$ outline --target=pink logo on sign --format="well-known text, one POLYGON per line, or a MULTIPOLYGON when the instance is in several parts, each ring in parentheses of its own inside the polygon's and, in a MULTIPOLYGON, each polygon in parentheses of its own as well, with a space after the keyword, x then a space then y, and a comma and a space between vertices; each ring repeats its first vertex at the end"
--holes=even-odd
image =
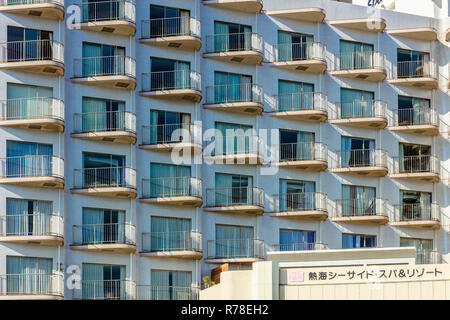
POLYGON ((304 273, 300 271, 293 271, 289 272, 289 282, 304 282, 304 273))

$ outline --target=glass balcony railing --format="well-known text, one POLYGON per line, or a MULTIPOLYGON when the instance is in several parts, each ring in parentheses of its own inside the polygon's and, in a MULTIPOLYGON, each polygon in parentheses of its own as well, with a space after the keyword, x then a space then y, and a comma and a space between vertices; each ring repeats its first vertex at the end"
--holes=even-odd
POLYGON ((73 241, 72 245, 77 246, 89 245, 122 244, 136 246, 136 233, 135 226, 127 223, 110 223, 108 224, 93 224, 77 225, 73 226, 73 241))
POLYGON ((60 99, 49 97, 35 97, 31 98, 11 99, 0 101, 0 121, 3 120, 7 121, 10 120, 24 120, 47 119, 51 119, 64 121, 64 102, 60 99))
POLYGON ((136 297, 136 286, 134 281, 128 280, 81 280, 81 290, 74 290, 73 299, 80 300, 78 299, 87 300, 134 300, 136 297))
POLYGON ((315 160, 320 161, 327 161, 327 145, 323 143, 315 142, 301 142, 297 143, 280 143, 280 153, 279 157, 281 162, 286 161, 311 161, 315 160))
POLYGON ((139 300, 198 300, 199 287, 193 286, 173 286, 151 285, 138 285, 137 287, 139 300))
POLYGON ((426 204, 414 203, 402 203, 404 204, 394 206, 395 218, 395 222, 425 221, 434 221, 438 222, 441 220, 440 207, 437 203, 426 204))
POLYGON ((239 206, 255 206, 264 207, 264 193, 261 188, 253 187, 232 187, 230 188, 225 188, 207 189, 207 207, 216 207, 239 206))
POLYGON ((386 205, 386 200, 379 198, 362 198, 360 199, 341 199, 336 201, 336 211, 337 217, 353 217, 376 216, 387 216, 386 205))
POLYGON ((136 117, 134 113, 123 111, 111 111, 109 112, 91 112, 74 114, 74 133, 93 133, 104 132, 123 131, 136 134, 136 117))
POLYGON ((364 51, 362 52, 344 52, 337 55, 336 71, 340 71, 361 70, 371 69, 384 70, 386 66, 386 58, 385 54, 379 52, 371 51, 364 51))
POLYGON ((168 18, 161 18, 146 20, 141 20, 141 39, 150 39, 164 37, 191 36, 195 37, 200 38, 200 20, 190 17, 172 17, 168 18))
POLYGON ((25 41, 16 41, 1 43, 0 46, 0 63, 30 62, 47 61, 53 61, 61 63, 64 63, 64 46, 60 42, 52 40, 27 40, 25 41))
POLYGON ((299 92, 297 93, 288 93, 276 95, 274 96, 275 104, 274 112, 304 111, 318 111, 327 112, 327 98, 326 94, 318 92, 299 92))
POLYGON ((435 173, 439 174, 440 168, 440 162, 438 158, 434 156, 428 155, 418 155, 414 156, 409 156, 397 157, 393 158, 393 173, 435 173))
POLYGON ((356 101, 344 102, 336 103, 337 109, 337 115, 336 119, 349 119, 372 118, 385 118, 387 122, 386 112, 387 108, 387 103, 383 101, 375 100, 362 100, 356 101))
POLYGON ((172 90, 178 90, 189 89, 194 90, 201 91, 201 78, 200 73, 194 71, 188 70, 177 70, 173 71, 166 71, 146 73, 142 73, 142 91, 145 92, 159 91, 172 90))
POLYGON ((411 107, 413 108, 408 108, 393 110, 393 126, 407 126, 424 125, 439 126, 439 114, 435 110, 428 107, 411 107))
POLYGON ((17 236, 24 237, 28 236, 32 237, 41 236, 45 236, 64 237, 64 224, 63 219, 61 216, 54 214, 43 214, 38 213, 34 214, 17 214, 13 215, 7 214, 6 216, 0 217, 0 237, 12 237, 17 236))
POLYGON ((264 259, 264 241, 257 239, 231 239, 229 240, 211 240, 207 242, 207 259, 222 259, 245 258, 264 259))
POLYGON ((260 85, 249 83, 242 83, 240 84, 230 84, 210 86, 206 87, 206 100, 205 104, 219 104, 242 103, 255 103, 262 104, 262 88, 260 85))
POLYGON ((132 78, 136 78, 136 61, 130 57, 126 56, 107 56, 91 57, 79 58, 74 60, 74 78, 84 78, 106 76, 127 76, 132 78))
POLYGON ((258 53, 262 53, 262 35, 250 32, 246 32, 244 33, 236 33, 220 34, 210 35, 206 36, 206 48, 205 53, 215 53, 243 51, 252 51, 258 53))
POLYGON ((39 296, 43 295, 58 296, 64 297, 64 275, 59 273, 52 273, 40 272, 38 273, 6 274, 0 276, 0 296, 39 296))
POLYGON ((168 177, 160 178, 142 179, 142 198, 147 199, 155 198, 176 197, 197 197, 201 198, 202 183, 200 179, 192 177, 168 177))
POLYGON ((129 0, 107 0, 105 1, 99 1, 95 2, 93 1, 83 2, 76 5, 80 8, 81 14, 81 22, 84 23, 94 22, 111 21, 127 21, 135 24, 135 15, 136 15, 134 2, 129 0))
POLYGON ((0 178, 16 178, 39 177, 47 177, 64 178, 64 160, 56 156, 38 155, 29 155, 30 156, 7 157, 9 158, 0 159, 0 178))
POLYGON ((94 168, 74 169, 74 189, 103 188, 121 188, 119 187, 136 189, 136 172, 134 169, 125 167, 105 167, 101 168, 94 168))
POLYGON ((355 150, 346 150, 336 151, 337 159, 337 168, 347 168, 370 167, 383 167, 387 168, 387 154, 385 150, 375 149, 359 149, 355 150))
POLYGON ((142 233, 142 252, 160 252, 183 251, 189 251, 202 252, 202 240, 201 233, 194 231, 174 231, 172 232, 158 232, 142 233))
POLYGON ((305 42, 301 43, 291 43, 277 44, 273 46, 274 50, 274 62, 286 62, 302 60, 324 60, 326 48, 323 44, 315 42, 305 42))
POLYGON ((305 211, 320 211, 327 212, 327 195, 323 193, 313 192, 305 192, 303 193, 291 193, 279 194, 273 195, 274 204, 275 208, 275 212, 305 211))

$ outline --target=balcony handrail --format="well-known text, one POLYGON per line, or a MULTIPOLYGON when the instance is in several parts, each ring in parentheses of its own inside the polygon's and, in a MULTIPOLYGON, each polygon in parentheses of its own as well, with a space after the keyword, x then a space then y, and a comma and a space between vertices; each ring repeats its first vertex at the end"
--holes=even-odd
POLYGON ((194 231, 170 231, 168 232, 146 232, 142 233, 142 252, 183 251, 189 251, 202 252, 202 237, 200 232, 194 231))
POLYGON ((264 148, 263 143, 263 139, 257 135, 249 134, 226 134, 229 132, 225 132, 226 136, 221 136, 220 134, 215 136, 215 140, 214 149, 210 151, 212 156, 246 155, 253 155, 263 156, 263 152, 264 148))
POLYGON ((391 79, 396 79, 419 78, 430 78, 437 79, 438 71, 437 72, 438 66, 435 61, 430 60, 428 56, 423 60, 399 61, 393 64, 392 68, 392 72, 391 79))
POLYGON ((131 57, 123 55, 117 55, 113 56, 104 56, 90 57, 74 58, 74 78, 85 78, 103 76, 127 76, 132 78, 136 78, 136 60, 131 57))
POLYGON ((89 245, 96 244, 94 245, 109 244, 117 244, 136 245, 136 227, 129 223, 105 223, 101 224, 93 224, 73 225, 73 245, 89 245))
POLYGON ((264 241, 260 239, 243 238, 241 239, 215 240, 207 240, 207 259, 250 258, 264 259, 264 241))
POLYGON ((53 61, 61 63, 64 63, 64 45, 56 40, 25 40, 23 41, 13 41, 0 43, 0 63, 24 62, 49 61, 53 61))
POLYGON ((7 214, 3 216, 0 216, 0 236, 4 237, 17 236, 51 236, 64 237, 64 218, 57 214, 35 213, 33 214, 7 214), (30 221, 32 221, 32 229, 30 232, 30 221))
POLYGON ((82 299, 85 300, 134 300, 136 297, 136 285, 134 281, 130 280, 81 280, 81 289, 74 290, 73 299, 78 300, 82 299))
POLYGON ((79 7, 81 11, 81 23, 95 22, 110 21, 126 21, 135 24, 136 10, 134 1, 130 0, 111 0, 105 1, 89 2, 85 1, 74 5, 79 7), (105 14, 106 11, 106 16, 99 16, 98 13, 105 14), (84 15, 87 14, 87 17, 84 15))
POLYGON ((168 177, 158 178, 142 179, 142 198, 145 199, 157 198, 172 197, 184 197, 188 196, 197 197, 201 197, 202 184, 202 180, 198 178, 194 177, 186 176, 180 176, 178 177, 168 177))
POLYGON ((421 173, 425 172, 434 173, 440 173, 440 160, 436 156, 432 155, 416 155, 412 156, 393 157, 393 173, 421 173))
POLYGON ((4 274, 0 275, 0 296, 9 295, 18 295, 22 296, 27 295, 43 295, 64 296, 64 274, 57 272, 50 273, 32 273, 10 274, 4 274))
POLYGON ((198 294, 200 290, 200 285, 194 285, 188 286, 173 286, 151 285, 137 285, 138 295, 138 300, 198 300, 198 294))
POLYGON ((106 111, 102 112, 94 112, 74 113, 74 133, 104 132, 115 131, 123 131, 132 133, 136 133, 136 116, 134 113, 126 111, 106 111))
POLYGON ((303 60, 325 60, 326 45, 318 42, 308 41, 307 42, 297 43, 285 43, 281 44, 279 43, 273 45, 273 62, 285 62, 303 60))
POLYGON ((136 170, 128 167, 104 167, 100 168, 92 168, 74 169, 74 189, 78 189, 110 187, 122 187, 136 189, 136 170))
POLYGON ((153 19, 141 20, 141 39, 147 39, 163 37, 186 36, 193 36, 199 38, 201 37, 200 33, 201 31, 200 24, 200 20, 192 17, 181 17, 158 18, 153 19))
POLYGON ((216 53, 238 51, 252 51, 262 53, 262 35, 256 33, 250 32, 244 32, 242 33, 229 33, 209 35, 206 36, 206 48, 205 53, 216 53))
POLYGON ((340 199, 336 200, 336 217, 352 217, 357 216, 361 217, 366 216, 383 216, 387 217, 387 213, 386 209, 387 201, 386 199, 382 198, 375 197, 375 198, 364 197, 359 199, 340 199))
POLYGON ((418 264, 442 264, 443 262, 442 255, 439 251, 435 250, 420 249, 416 249, 415 258, 415 263, 418 264))
POLYGON ((340 150, 335 152, 337 157, 337 163, 336 161, 337 168, 342 168, 365 167, 383 167, 387 168, 387 151, 380 149, 355 149, 353 150, 340 150))
POLYGON ((441 221, 440 205, 436 203, 427 204, 413 203, 403 203, 405 204, 395 205, 394 208, 394 221, 397 222, 420 221, 441 221))
POLYGON ((256 187, 231 187, 227 188, 210 188, 206 189, 207 196, 207 200, 206 207, 218 207, 241 206, 247 206, 245 205, 264 207, 264 192, 262 188, 256 187))
POLYGON ((172 143, 190 142, 194 142, 194 135, 192 134, 194 127, 189 123, 178 123, 174 124, 164 124, 146 125, 142 126, 142 145, 152 145, 172 143))
POLYGON ((286 161, 309 161, 314 160, 327 161, 327 144, 320 142, 316 142, 311 141, 311 142, 284 143, 279 144, 279 149, 280 153, 279 156, 281 162, 286 161))
POLYGON ((64 101, 60 99, 52 97, 32 97, 28 98, 9 99, 0 101, 0 120, 17 120, 40 119, 53 119, 63 121, 65 117, 64 106, 64 101))
POLYGON ((273 196, 274 206, 275 212, 306 211, 320 211, 327 212, 327 194, 320 192, 301 192, 299 193, 290 193, 274 194, 273 196))
POLYGON ((156 72, 142 73, 142 91, 145 92, 172 90, 190 89, 194 90, 201 91, 201 75, 199 72, 191 70, 174 70, 172 71, 160 71, 156 72))
POLYGON ((206 87, 206 99, 205 104, 213 104, 236 103, 246 103, 244 102, 262 103, 263 93, 262 86, 257 84, 249 83, 242 83, 240 84, 229 84, 209 86, 206 87))
POLYGON ((386 112, 387 108, 387 104, 385 101, 377 100, 356 100, 354 101, 342 102, 338 102, 335 104, 337 108, 337 115, 336 119, 350 119, 361 118, 376 117, 383 118, 387 119, 386 112))
POLYGON ((393 121, 392 126, 405 126, 422 125, 426 125, 439 126, 439 115, 437 111, 427 106, 415 106, 411 108, 398 109, 392 110, 393 116, 393 121))
POLYGON ((52 3, 57 4, 63 6, 64 4, 63 0, 0 0, 0 6, 19 5, 30 5, 48 3, 52 3))
POLYGON ((336 58, 335 65, 335 71, 357 70, 361 70, 372 69, 382 70, 386 69, 386 54, 376 51, 370 50, 369 51, 357 52, 345 52, 339 53, 334 57, 336 58))
POLYGON ((64 178, 64 161, 61 157, 46 155, 29 155, 25 156, 21 156, 9 157, 0 159, 0 178, 13 178, 36 177, 49 177, 64 178))
POLYGON ((293 93, 286 93, 274 95, 274 99, 275 103, 274 108, 271 112, 301 111, 311 110, 323 111, 327 111, 327 94, 320 92, 295 92, 293 93))

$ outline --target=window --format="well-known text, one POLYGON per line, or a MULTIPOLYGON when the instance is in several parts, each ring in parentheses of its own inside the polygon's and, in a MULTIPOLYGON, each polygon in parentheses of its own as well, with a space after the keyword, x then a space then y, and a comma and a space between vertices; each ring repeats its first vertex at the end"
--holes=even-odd
POLYGON ((410 221, 431 220, 431 212, 432 194, 427 192, 412 191, 400 190, 401 208, 401 221, 410 221))
POLYGON ((280 229, 280 246, 279 251, 297 251, 310 250, 314 250, 315 246, 315 232, 313 231, 294 230, 286 229, 280 229))
POLYGON ((52 145, 17 141, 7 141, 7 148, 6 152, 7 156, 7 160, 6 167, 7 177, 13 178, 14 177, 37 177, 52 176, 52 161, 53 163, 52 154, 52 145))
POLYGON ((19 27, 7 26, 7 38, 8 62, 22 61, 51 60, 53 56, 53 33, 49 31, 29 29, 19 27))
POLYGON ((157 5, 150 5, 150 37, 153 38, 170 36, 187 35, 190 33, 190 14, 189 10, 159 6, 157 5))
POLYGON ((216 71, 214 75, 214 84, 215 82, 214 91, 214 103, 218 104, 221 103, 253 102, 252 98, 253 94, 252 77, 248 75, 236 74, 221 72, 216 71))
POLYGON ((7 293, 16 295, 21 294, 33 294, 37 295, 42 294, 49 294, 53 292, 52 283, 52 259, 17 256, 6 256, 6 269, 7 277, 6 279, 7 293))
POLYGON ((105 186, 122 186, 125 182, 124 174, 125 166, 125 156, 93 153, 83 152, 84 181, 84 187, 105 186))
POLYGON ((218 207, 225 206, 242 205, 253 204, 253 188, 252 183, 254 178, 250 176, 236 175, 227 174, 219 173, 215 173, 215 205, 218 207))
POLYGON ((375 116, 374 93, 372 92, 357 90, 341 88, 340 118, 344 119, 357 118, 371 117, 375 116))
POLYGON ((6 200, 6 236, 46 235, 51 233, 51 215, 53 212, 53 203, 50 201, 45 201, 8 198, 6 200))
POLYGON ((278 80, 278 107, 279 111, 313 110, 314 108, 314 84, 282 80, 278 80))
POLYGON ((252 27, 250 26, 216 21, 214 23, 214 52, 240 51, 252 49, 252 27))
POLYGON ((125 8, 123 7, 126 5, 125 1, 109 0, 85 0, 82 4, 82 10, 83 22, 107 21, 110 20, 119 20, 124 19, 125 8))
POLYGON ((35 119, 53 115, 52 110, 52 103, 53 89, 49 87, 42 87, 8 83, 7 86, 6 119, 8 120, 27 119, 35 119))
POLYGON ((121 244, 126 243, 125 236, 125 212, 116 210, 107 209, 83 208, 83 212, 82 219, 83 223, 82 228, 82 244, 121 244))
POLYGON ((280 129, 280 161, 291 161, 314 160, 314 145, 315 135, 314 133, 298 131, 280 129))
POLYGON ((169 164, 151 163, 150 167, 151 183, 150 187, 151 191, 151 198, 163 197, 191 195, 191 168, 188 166, 175 165, 169 164))
POLYGON ((359 216, 374 215, 377 213, 376 208, 376 189, 372 187, 359 186, 343 185, 342 188, 342 216, 359 216))
POLYGON ((370 69, 373 68, 373 45, 363 43, 340 40, 340 70, 370 69))
POLYGON ((152 295, 152 300, 189 300, 194 299, 191 292, 192 273, 187 271, 180 271, 158 270, 151 270, 152 295))
POLYGON ((242 226, 222 225, 216 225, 216 258, 236 258, 253 257, 255 253, 253 242, 253 227, 242 226))
POLYGON ((215 128, 221 135, 215 138, 215 143, 213 153, 215 155, 249 154, 255 151, 254 149, 253 132, 252 127, 246 125, 215 122, 215 128))
POLYGON ((341 137, 341 167, 361 167, 372 166, 374 163, 375 155, 374 157, 375 147, 375 140, 362 138, 345 137, 341 137))
POLYGON ((83 112, 81 120, 82 124, 82 132, 97 132, 108 131, 125 130, 125 102, 123 101, 110 100, 86 97, 82 97, 82 112, 83 112))
POLYGON ((342 234, 342 247, 343 249, 364 248, 372 248, 376 247, 376 236, 366 235, 344 234, 342 234))
POLYGON ((125 73, 125 48, 115 46, 83 42, 83 46, 82 73, 83 77, 88 77, 110 75, 121 75, 125 73))
POLYGON ((415 125, 426 124, 430 123, 430 99, 425 99, 412 97, 402 96, 398 96, 398 124, 401 126, 415 125))
POLYGON ((126 299, 127 293, 125 278, 125 273, 126 267, 122 265, 111 265, 93 264, 83 263, 82 268, 82 299, 112 300, 126 299))
POLYGON ((416 251, 415 257, 416 259, 416 264, 424 264, 437 263, 433 259, 432 253, 433 247, 433 240, 429 239, 402 238, 400 238, 400 247, 415 247, 416 251))
POLYGON ((151 91, 164 90, 185 89, 190 88, 190 62, 173 60, 158 58, 151 58, 151 91))
POLYGON ((190 114, 174 112, 155 110, 150 110, 150 144, 177 143, 182 142, 189 138, 186 133, 190 133, 190 126, 191 118, 190 114))
POLYGON ((302 60, 311 59, 312 53, 313 36, 299 33, 294 33, 282 31, 278 31, 278 61, 285 61, 302 60))
POLYGON ((308 181, 290 180, 280 179, 279 187, 280 189, 280 198, 279 200, 280 212, 291 211, 307 211, 315 209, 315 182, 308 181))
POLYGON ((172 218, 151 216, 151 252, 160 251, 175 251, 192 250, 191 227, 191 219, 172 218))
POLYGON ((429 61, 429 54, 421 52, 402 49, 398 49, 397 54, 397 74, 398 78, 423 77, 425 73, 424 73, 426 66, 425 64, 429 61))
POLYGON ((400 172, 430 172, 431 146, 421 145, 415 144, 411 144, 399 143, 399 168, 400 172))

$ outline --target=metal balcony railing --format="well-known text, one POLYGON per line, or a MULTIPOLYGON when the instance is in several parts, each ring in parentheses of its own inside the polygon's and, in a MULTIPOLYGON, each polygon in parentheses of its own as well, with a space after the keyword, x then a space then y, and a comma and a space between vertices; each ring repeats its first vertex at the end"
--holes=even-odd
POLYGON ((64 4, 63 0, 0 0, 0 6, 21 5, 26 5, 43 4, 47 3, 52 4, 57 4, 63 6, 64 4))
POLYGON ((142 128, 142 145, 150 145, 165 144, 174 143, 189 142, 193 142, 193 136, 191 133, 191 125, 188 123, 178 123, 174 124, 163 124, 144 126, 142 128))
POLYGON ((75 4, 80 8, 81 12, 81 23, 95 22, 110 21, 127 21, 135 24, 135 19, 136 11, 134 2, 129 0, 107 0, 105 1, 100 1, 94 2, 92 1, 75 4))
POLYGON ((202 252, 202 238, 201 233, 194 231, 174 231, 172 232, 158 232, 142 233, 142 252, 156 252, 185 251, 189 251, 202 252))
POLYGON ((328 249, 328 245, 323 243, 312 243, 300 242, 300 243, 278 244, 273 245, 272 247, 272 251, 305 251, 320 250, 324 250, 328 249))
POLYGON ((415 263, 418 264, 442 264, 443 262, 442 255, 440 252, 432 250, 416 250, 415 259, 415 263))
POLYGON ((259 239, 231 239, 229 240, 209 240, 207 243, 207 259, 222 259, 245 258, 251 258, 264 259, 264 241, 259 239))
POLYGON ((64 63, 64 46, 60 42, 52 40, 27 40, 25 41, 16 41, 1 43, 0 46, 0 63, 26 62, 47 61, 53 61, 61 63, 64 63))
POLYGON ((314 42, 305 42, 301 43, 291 43, 279 44, 273 45, 274 57, 273 62, 285 62, 303 60, 324 60, 326 48, 322 43, 314 42))
POLYGON ((16 295, 23 296, 29 295, 34 296, 43 295, 64 296, 64 275, 59 273, 47 273, 44 272, 40 273, 7 274, 0 275, 0 296, 16 295))
POLYGON ((346 168, 369 167, 387 167, 387 153, 385 150, 375 149, 358 149, 356 150, 344 150, 336 151, 337 161, 337 168, 346 168))
POLYGON ((290 93, 275 95, 274 98, 275 102, 275 106, 273 112, 301 111, 327 111, 327 95, 323 93, 319 92, 299 92, 297 93, 290 93))
POLYGON ((201 197, 202 183, 201 179, 196 178, 192 177, 185 176, 183 177, 166 177, 160 178, 142 179, 142 198, 147 199, 155 198, 174 197, 201 197))
POLYGON ((263 140, 258 136, 249 134, 250 135, 228 134, 227 131, 225 136, 220 136, 220 134, 216 132, 218 135, 215 136, 215 141, 214 148, 211 152, 211 156, 219 156, 242 155, 252 155, 263 156, 263 152, 264 148, 263 144, 263 140))
POLYGON ((87 300, 135 300, 136 296, 136 286, 134 281, 128 280, 81 280, 81 289, 73 290, 73 299, 80 300, 78 299, 87 300))
POLYGON ((428 107, 413 107, 409 108, 393 110, 393 126, 403 126, 426 125, 439 126, 439 115, 435 110, 428 107))
POLYGON ((5 216, 0 217, 0 237, 23 236, 49 236, 64 237, 64 224, 63 219, 61 216, 54 214, 43 214, 37 213, 35 214, 18 214, 12 215, 8 214, 5 216))
POLYGON ((171 17, 169 18, 161 18, 146 20, 141 20, 141 39, 150 39, 162 37, 189 36, 200 38, 200 20, 190 17, 171 17))
POLYGON ((199 288, 198 286, 185 287, 181 286, 172 286, 150 285, 138 285, 137 287, 139 300, 198 300, 198 296, 199 288))
POLYGON ((258 53, 262 53, 262 35, 250 32, 246 32, 242 33, 232 33, 224 34, 206 35, 206 48, 205 53, 219 53, 223 52, 244 51, 253 51, 258 53))
POLYGON ((31 98, 9 99, 0 102, 0 120, 18 120, 51 119, 64 121, 64 102, 60 99, 49 97, 42 98, 40 97, 35 97, 31 98))
POLYGON ((275 212, 306 211, 320 211, 327 212, 327 195, 323 193, 315 192, 306 192, 302 193, 293 193, 277 194, 273 195, 274 205, 275 212))
POLYGON ((173 71, 167 71, 144 73, 142 75, 142 91, 145 92, 159 91, 172 90, 178 90, 189 89, 194 90, 201 91, 201 78, 200 73, 194 71, 188 70, 177 70, 173 71))
POLYGON ((117 244, 136 245, 136 230, 135 226, 127 223, 109 223, 107 224, 96 224, 74 225, 73 228, 73 242, 72 244, 76 246, 89 245, 117 244))
POLYGON ((110 111, 108 112, 96 112, 78 113, 74 114, 74 133, 87 133, 102 132, 123 131, 131 133, 136 133, 136 116, 134 113, 123 111, 110 111))
POLYGON ((239 206, 255 206, 264 207, 264 194, 263 189, 255 187, 232 187, 228 188, 207 189, 207 202, 206 207, 216 207, 239 206))
POLYGON ((296 143, 280 143, 280 162, 287 161, 310 161, 312 160, 327 161, 327 145, 323 143, 317 142, 300 142, 296 143))
POLYGON ((238 103, 245 103, 249 102, 261 104, 263 95, 261 86, 256 84, 248 83, 242 83, 240 84, 231 84, 210 86, 206 87, 206 99, 205 104, 215 104, 238 103))
POLYGON ((397 157, 393 158, 393 172, 396 173, 440 173, 440 162, 438 158, 434 156, 428 155, 418 155, 416 156, 409 156, 397 157))
POLYGON ((349 119, 368 118, 372 118, 374 117, 379 118, 383 118, 387 119, 386 115, 387 105, 386 101, 372 100, 358 100, 360 101, 340 102, 336 103, 337 109, 337 115, 336 119, 349 119))
POLYGON ((7 157, 9 158, 0 159, 0 178, 15 178, 38 177, 49 177, 64 178, 64 159, 55 156, 39 155, 29 155, 30 156, 7 157))
POLYGON ((134 78, 136 77, 136 62, 132 57, 118 55, 120 56, 110 56, 88 57, 74 59, 74 78, 83 78, 105 76, 126 76, 134 78))
POLYGON ((440 208, 439 204, 435 203, 428 204, 412 203, 405 203, 398 205, 394 206, 394 216, 395 222, 421 221, 441 221, 441 217, 440 208))
POLYGON ((352 217, 375 216, 387 216, 386 206, 387 202, 385 199, 377 198, 363 198, 359 199, 342 199, 336 200, 336 217, 352 217))
POLYGON ((105 167, 101 168, 94 168, 74 169, 74 189, 100 188, 117 187, 123 187, 136 189, 136 172, 134 169, 125 167, 105 167))
POLYGON ((344 52, 337 55, 335 64, 336 68, 335 71, 343 71, 372 69, 383 70, 386 68, 386 58, 385 54, 379 52, 373 51, 366 51, 362 52, 344 52))
POLYGON ((391 78, 396 79, 419 78, 430 78, 437 79, 437 64, 433 61, 429 61, 429 59, 423 59, 425 60, 405 61, 397 62, 393 67, 392 74, 391 78))

